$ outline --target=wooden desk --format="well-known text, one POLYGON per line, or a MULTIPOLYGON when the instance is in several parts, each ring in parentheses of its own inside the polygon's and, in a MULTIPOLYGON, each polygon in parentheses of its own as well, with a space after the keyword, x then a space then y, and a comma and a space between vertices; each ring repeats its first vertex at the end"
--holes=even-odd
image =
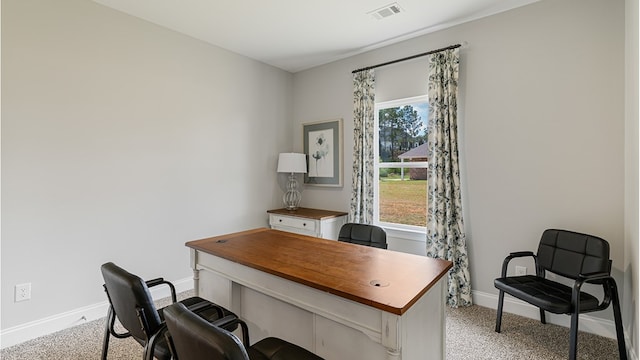
POLYGON ((230 308, 249 323, 252 343, 267 336, 279 336, 307 348, 328 360, 359 359, 373 360, 378 359, 445 359, 445 274, 452 266, 451 262, 402 253, 327 240, 270 229, 255 229, 242 232, 189 242, 196 292, 201 296, 230 308))

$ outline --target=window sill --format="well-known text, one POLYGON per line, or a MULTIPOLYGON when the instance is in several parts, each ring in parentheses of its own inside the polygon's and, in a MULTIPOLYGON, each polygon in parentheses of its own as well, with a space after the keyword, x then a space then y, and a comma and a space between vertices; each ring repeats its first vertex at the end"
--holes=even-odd
POLYGON ((396 227, 381 225, 377 225, 384 229, 388 237, 396 238, 426 243, 426 230, 421 230, 405 229, 396 227))

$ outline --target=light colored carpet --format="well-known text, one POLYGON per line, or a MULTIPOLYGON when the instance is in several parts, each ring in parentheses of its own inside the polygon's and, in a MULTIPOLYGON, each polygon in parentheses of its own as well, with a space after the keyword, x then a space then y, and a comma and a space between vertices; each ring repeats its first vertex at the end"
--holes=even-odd
MULTIPOLYGON (((492 360, 499 359, 538 360, 567 360, 569 351, 569 329, 564 327, 550 324, 542 324, 537 320, 506 313, 503 314, 501 333, 495 333, 496 310, 473 305, 465 308, 451 309, 447 310, 447 359, 462 360, 492 360)), ((610 360, 619 359, 616 340, 590 334, 579 332, 578 341, 578 360, 610 360)))
MULTIPOLYGON (((447 332, 446 337, 447 359, 454 360, 520 360, 565 360, 568 356, 568 343, 569 329, 549 324, 543 325, 539 321, 510 314, 504 314, 501 334, 494 332, 496 310, 475 306, 447 310, 447 332)), ((52 359, 79 360, 100 359, 105 322, 103 318, 1 350, 0 360, 48 360, 52 359)), ((617 346, 615 340, 580 332, 579 341, 578 358, 582 360, 608 360, 618 359, 617 346)), ((130 339, 111 339, 108 359, 137 360, 142 357, 142 347, 136 342, 130 339)), ((166 298, 158 302, 158 306, 166 306, 166 298)), ((181 294, 183 297, 190 294, 181 294)))

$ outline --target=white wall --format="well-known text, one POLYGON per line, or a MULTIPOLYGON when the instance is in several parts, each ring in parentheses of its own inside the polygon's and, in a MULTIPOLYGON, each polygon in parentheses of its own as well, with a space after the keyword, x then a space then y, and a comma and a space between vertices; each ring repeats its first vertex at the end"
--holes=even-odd
POLYGON ((625 255, 624 266, 625 276, 624 281, 623 316, 627 338, 627 346, 632 349, 632 358, 637 359, 640 354, 638 339, 639 300, 638 295, 638 266, 639 213, 638 209, 639 193, 638 167, 639 163, 639 126, 639 70, 639 9, 637 0, 626 0, 625 15, 625 36, 625 134, 625 255))
MULTIPOLYGON (((474 292, 494 293, 492 282, 507 251, 535 248, 543 228, 557 226, 598 234, 611 241, 616 275, 624 284, 624 313, 635 317, 626 327, 637 351, 638 262, 637 201, 624 201, 637 192, 637 83, 624 86, 624 1, 573 0, 541 2, 292 75, 84 0, 3 0, 2 5, 2 159, 1 330, 104 301, 98 265, 113 260, 145 277, 162 276, 172 280, 190 277, 185 240, 266 224, 265 209, 280 205, 280 194, 273 171, 278 151, 302 150, 302 122, 344 118, 344 188, 304 188, 303 206, 348 210, 353 139, 351 70, 464 41, 469 45, 461 51, 461 142, 466 221, 474 292), (13 303, 13 285, 24 282, 33 283, 33 300, 13 303)), ((423 86, 425 58, 378 70, 379 100, 411 96, 423 86), (405 77, 406 85, 390 82, 405 77)), ((628 40, 626 59, 637 66, 637 40, 628 40)), ((626 0, 627 6, 636 12, 626 27, 637 32, 637 1, 626 0)), ((417 253, 422 245, 414 241, 393 245, 417 253)))
MULTIPOLYGON (((294 74, 294 132, 300 133, 301 123, 341 117, 345 119, 344 153, 345 185, 342 189, 305 188, 302 205, 348 211, 353 150, 352 81, 351 70, 466 41, 469 45, 461 50, 460 116, 462 176, 465 200, 465 221, 470 257, 472 287, 477 293, 496 294, 493 282, 507 253, 518 250, 535 250, 543 230, 556 227, 599 235, 611 243, 615 277, 622 284, 625 246, 624 233, 624 1, 575 0, 559 1, 546 0, 302 72, 294 74)), ((412 96, 426 85, 426 59, 420 59, 379 69, 376 81, 378 100, 388 100, 396 96, 412 96), (404 88, 390 83, 391 73, 407 80, 404 88)), ((296 136, 293 143, 297 150, 302 150, 301 136, 296 136)), ((610 318, 610 314, 593 314, 610 318)))
POLYGON ((185 241, 268 224, 265 210, 281 205, 275 170, 278 152, 291 150, 292 74, 283 71, 84 0, 6 0, 2 2, 2 181, 1 326, 2 330, 106 300, 99 268, 103 262, 113 261, 145 278, 161 276, 173 280, 191 277, 185 241), (13 302, 13 285, 27 282, 32 284, 32 300, 18 303, 13 302))

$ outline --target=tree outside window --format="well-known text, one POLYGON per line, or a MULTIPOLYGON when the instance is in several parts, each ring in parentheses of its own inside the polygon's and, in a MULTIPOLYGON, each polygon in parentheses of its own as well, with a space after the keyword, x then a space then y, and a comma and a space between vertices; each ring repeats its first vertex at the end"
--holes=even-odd
POLYGON ((426 225, 427 197, 427 139, 428 101, 426 96, 421 96, 376 104, 376 122, 378 130, 376 136, 376 182, 375 217, 377 222, 382 225, 404 228, 415 228, 424 229, 426 225))

